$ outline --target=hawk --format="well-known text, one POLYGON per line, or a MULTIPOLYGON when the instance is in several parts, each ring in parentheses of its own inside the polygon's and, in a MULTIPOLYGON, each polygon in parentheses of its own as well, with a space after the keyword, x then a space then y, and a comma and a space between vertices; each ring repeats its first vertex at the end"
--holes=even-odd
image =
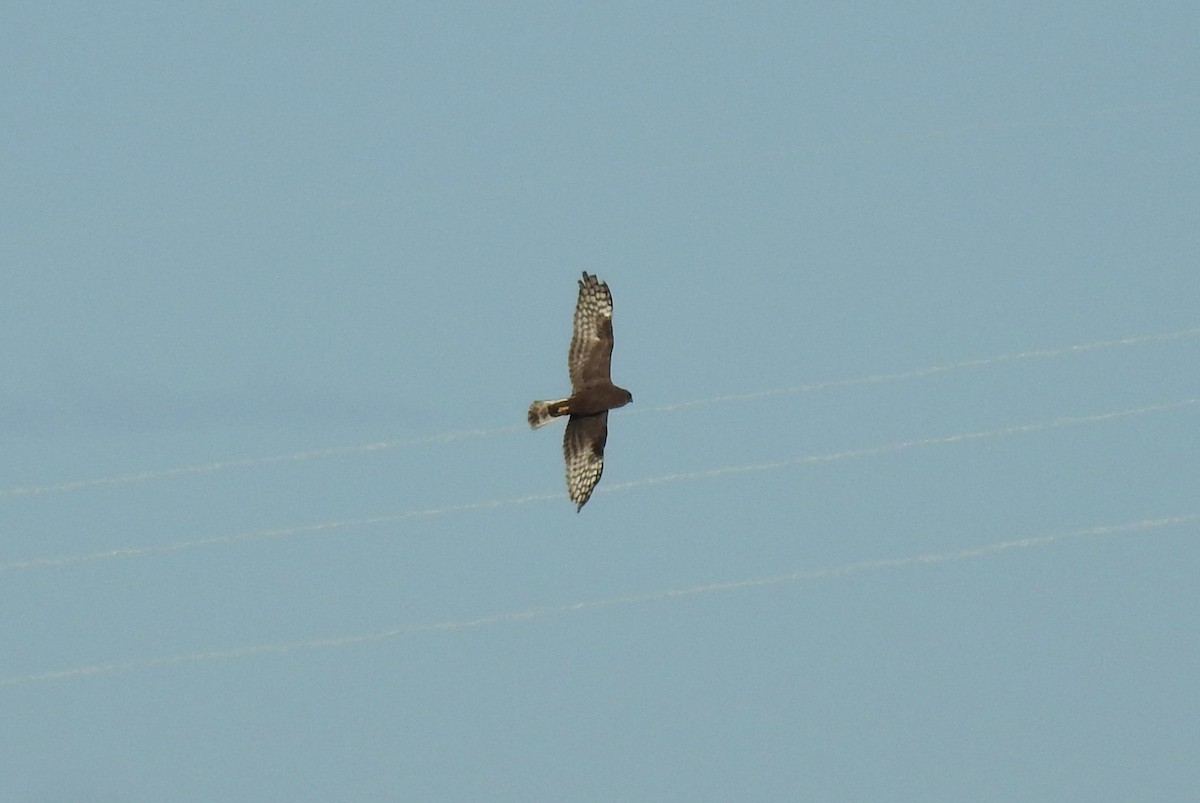
POLYGON ((594 275, 583 272, 574 317, 573 333, 568 353, 568 368, 572 389, 569 398, 532 402, 528 412, 529 425, 535 429, 549 422, 552 417, 569 416, 563 443, 567 486, 570 498, 576 503, 578 512, 589 499, 603 472, 603 454, 607 436, 608 411, 632 402, 631 392, 613 384, 610 378, 610 364, 613 347, 612 298, 608 287, 594 275))

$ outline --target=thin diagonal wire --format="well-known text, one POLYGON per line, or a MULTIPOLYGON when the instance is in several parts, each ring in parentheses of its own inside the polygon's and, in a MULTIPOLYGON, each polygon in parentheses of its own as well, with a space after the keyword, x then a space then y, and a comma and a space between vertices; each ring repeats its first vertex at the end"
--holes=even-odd
MULTIPOLYGON (((514 433, 524 429, 524 424, 501 427, 458 431, 414 439, 386 440, 366 444, 310 450, 271 456, 227 460, 45 485, 31 485, 0 489, 0 499, 65 492, 214 473, 221 471, 358 455, 396 449, 411 448, 514 433)), ((777 396, 822 391, 864 385, 874 385, 911 380, 965 369, 1078 354, 1105 349, 1162 343, 1200 335, 1200 326, 1168 333, 1141 335, 1054 348, 1032 350, 971 359, 907 371, 881 374, 858 378, 826 381, 747 393, 727 395, 642 408, 625 408, 621 415, 658 414, 717 404, 758 400, 777 396)))
MULTIPOLYGON (((808 455, 770 462, 737 465, 665 475, 615 484, 598 489, 597 493, 613 493, 665 484, 776 470, 810 464, 818 464, 880 455, 920 447, 979 441, 1183 409, 1200 403, 1200 397, 1091 415, 1067 417, 994 429, 893 442, 875 446, 815 455, 808 455)), ((88 553, 11 561, 0 564, 0 572, 38 568, 59 567, 96 561, 169 554, 202 547, 380 525, 469 511, 516 506, 536 502, 563 499, 563 493, 542 493, 513 498, 410 511, 401 513, 219 535, 188 541, 179 541, 153 546, 120 548, 88 553)))
POLYGON ((1058 541, 1146 531, 1200 522, 1200 512, 1174 516, 1145 519, 1129 523, 1101 526, 1004 541, 956 550, 866 561, 812 570, 800 570, 775 575, 681 587, 645 593, 600 598, 518 611, 497 613, 473 619, 463 619, 392 628, 375 632, 313 639, 298 642, 263 644, 195 652, 155 658, 96 664, 68 669, 0 678, 0 688, 63 681, 87 677, 207 662, 225 661, 262 655, 330 648, 340 648, 424 634, 446 633, 596 610, 654 603, 669 600, 791 584, 883 570, 967 560, 1007 551, 1045 546, 1058 541))

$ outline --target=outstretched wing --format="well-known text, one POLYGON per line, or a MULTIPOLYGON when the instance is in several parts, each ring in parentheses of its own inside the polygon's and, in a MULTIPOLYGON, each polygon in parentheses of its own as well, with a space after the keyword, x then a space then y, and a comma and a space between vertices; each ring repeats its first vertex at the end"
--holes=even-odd
POLYGON ((588 500, 601 477, 604 463, 603 454, 607 436, 607 411, 596 415, 584 416, 571 416, 565 430, 563 446, 566 469, 566 481, 570 498, 577 504, 577 513, 588 500))
POLYGON ((598 382, 609 382, 611 357, 613 346, 612 313, 612 297, 606 284, 598 280, 596 276, 583 272, 583 279, 579 281, 579 293, 575 311, 573 333, 568 356, 568 366, 573 392, 598 382))

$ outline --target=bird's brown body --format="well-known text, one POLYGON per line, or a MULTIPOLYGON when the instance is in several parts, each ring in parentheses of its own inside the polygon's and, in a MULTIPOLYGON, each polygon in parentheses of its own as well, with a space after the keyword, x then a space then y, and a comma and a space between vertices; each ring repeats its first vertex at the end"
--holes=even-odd
POLYGON ((612 323, 612 299, 607 285, 585 271, 579 283, 579 293, 574 318, 574 328, 568 355, 568 366, 573 393, 565 399, 532 402, 528 412, 528 420, 531 428, 538 428, 556 417, 569 416, 563 445, 569 494, 579 510, 587 502, 603 471, 603 452, 607 437, 607 412, 633 401, 630 392, 613 384, 610 378, 610 367, 613 344, 612 323))

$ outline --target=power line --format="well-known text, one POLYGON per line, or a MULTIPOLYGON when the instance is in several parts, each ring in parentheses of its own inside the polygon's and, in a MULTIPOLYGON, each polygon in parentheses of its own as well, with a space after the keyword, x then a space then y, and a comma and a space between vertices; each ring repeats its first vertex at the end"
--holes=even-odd
POLYGON ((886 558, 812 570, 799 570, 783 574, 681 587, 645 593, 592 599, 566 604, 493 614, 473 619, 461 619, 387 629, 370 633, 321 638, 297 642, 254 645, 181 654, 173 656, 88 665, 69 669, 0 678, 0 687, 10 687, 165 667, 318 649, 345 647, 424 634, 455 632, 494 625, 527 621, 594 610, 660 602, 665 600, 723 593, 812 581, 855 574, 972 559, 1007 551, 1044 546, 1057 541, 1148 531, 1200 522, 1200 512, 1174 516, 1145 519, 1129 523, 1088 528, 1005 541, 945 552, 921 554, 898 558, 886 558))
MULTIPOLYGON (((993 429, 892 442, 874 446, 815 455, 807 455, 769 462, 735 465, 696 471, 671 474, 614 484, 598 489, 597 493, 612 493, 664 484, 722 477, 737 474, 764 472, 810 464, 827 463, 879 455, 920 447, 980 441, 1054 429, 1098 423, 1129 417, 1180 410, 1200 403, 1200 397, 1178 401, 1161 403, 1090 415, 1066 417, 993 429)), ((469 511, 516 506, 536 502, 563 499, 563 493, 535 494, 512 498, 416 510, 401 513, 235 533, 145 547, 131 547, 53 557, 28 559, 0 563, 0 571, 55 567, 105 560, 168 554, 202 547, 380 525, 469 511)))
MULTIPOLYGON (((907 371, 879 374, 858 378, 826 381, 741 394, 726 395, 649 407, 631 408, 621 411, 620 415, 657 414, 716 404, 751 401, 784 395, 816 392, 862 385, 873 385, 912 380, 966 369, 1079 354, 1099 350, 1163 343, 1200 335, 1200 326, 1168 333, 1140 335, 1053 348, 1032 350, 964 360, 907 371)), ((0 499, 65 492, 206 474, 229 470, 357 455, 515 433, 525 428, 522 423, 503 427, 457 431, 413 439, 386 440, 365 444, 316 449, 271 456, 224 460, 166 469, 146 471, 52 484, 21 486, 0 490, 0 499)))

